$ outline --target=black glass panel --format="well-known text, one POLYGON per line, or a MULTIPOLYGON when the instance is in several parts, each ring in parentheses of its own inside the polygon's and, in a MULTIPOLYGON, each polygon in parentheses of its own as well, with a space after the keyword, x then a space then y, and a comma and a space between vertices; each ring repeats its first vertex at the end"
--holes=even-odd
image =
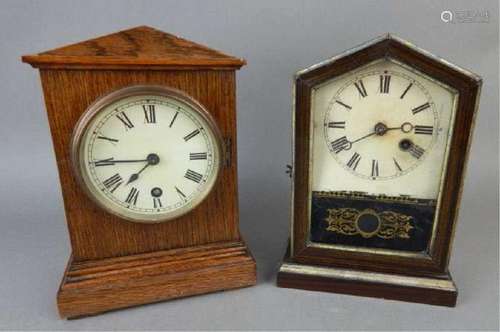
POLYGON ((436 206, 436 200, 413 199, 401 197, 374 196, 341 192, 313 192, 312 199, 311 224, 310 239, 314 242, 372 248, 379 248, 417 252, 426 251, 429 245, 436 206))

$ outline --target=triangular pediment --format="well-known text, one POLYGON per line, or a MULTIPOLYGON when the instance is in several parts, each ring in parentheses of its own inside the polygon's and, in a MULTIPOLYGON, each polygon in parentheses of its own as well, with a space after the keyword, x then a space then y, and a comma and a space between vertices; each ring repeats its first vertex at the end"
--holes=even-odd
POLYGON ((147 26, 138 27, 62 47, 32 55, 23 56, 23 61, 29 63, 35 67, 50 67, 113 68, 120 69, 124 67, 135 67, 182 68, 200 68, 204 67, 217 68, 238 68, 245 64, 245 61, 199 44, 147 26))

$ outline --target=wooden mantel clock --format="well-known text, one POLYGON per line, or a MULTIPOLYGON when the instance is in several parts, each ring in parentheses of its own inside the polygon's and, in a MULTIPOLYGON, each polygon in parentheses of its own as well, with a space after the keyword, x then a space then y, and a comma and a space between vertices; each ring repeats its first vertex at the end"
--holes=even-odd
POLYGON ((245 61, 148 27, 139 27, 34 55, 24 56, 22 60, 39 69, 57 161, 72 249, 72 254, 57 296, 60 315, 69 318, 93 314, 124 307, 210 292, 253 285, 256 281, 255 262, 240 235, 238 225, 235 88, 235 72, 245 61))
POLYGON ((278 276, 278 286, 351 294, 448 306, 456 305, 457 291, 448 271, 448 263, 471 137, 482 80, 477 76, 430 54, 401 39, 387 35, 297 73, 295 77, 294 146, 291 244, 278 276))

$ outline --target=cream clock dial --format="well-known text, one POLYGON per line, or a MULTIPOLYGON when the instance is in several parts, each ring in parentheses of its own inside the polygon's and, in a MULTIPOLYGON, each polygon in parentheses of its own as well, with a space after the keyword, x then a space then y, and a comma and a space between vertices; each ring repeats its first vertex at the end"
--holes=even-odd
POLYGON ((355 76, 342 87, 331 100, 328 110, 325 114, 324 129, 325 139, 333 156, 340 165, 353 174, 362 178, 374 180, 382 180, 394 178, 406 174, 423 162, 431 150, 439 129, 438 115, 432 98, 419 81, 397 71, 377 70, 355 76))
POLYGON ((371 194, 402 195, 420 198, 436 199, 439 188, 441 172, 444 165, 453 112, 455 95, 452 91, 414 70, 390 60, 382 60, 321 85, 313 90, 313 114, 314 120, 313 143, 313 191, 357 191, 371 194))
POLYGON ((76 171, 84 187, 91 198, 108 211, 126 219, 139 222, 158 222, 173 219, 188 212, 197 206, 210 192, 216 181, 220 166, 221 154, 220 135, 209 115, 200 104, 178 91, 156 86, 134 86, 117 91, 97 101, 81 118, 74 135, 73 150, 73 159, 76 171))

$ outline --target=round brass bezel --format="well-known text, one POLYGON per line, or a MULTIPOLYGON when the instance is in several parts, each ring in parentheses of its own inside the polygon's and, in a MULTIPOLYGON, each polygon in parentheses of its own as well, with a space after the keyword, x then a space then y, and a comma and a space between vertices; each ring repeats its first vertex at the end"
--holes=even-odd
MULTIPOLYGON (((71 151, 70 150, 72 168, 79 184, 89 198, 101 208, 107 212, 126 220, 138 223, 149 224, 153 224, 173 220, 185 215, 193 210, 203 202, 213 190, 218 182, 223 164, 223 160, 225 160, 222 135, 215 121, 205 107, 200 103, 182 91, 173 88, 157 85, 134 85, 116 90, 100 97, 85 110, 79 119, 73 131, 70 145, 71 151), (198 113, 199 116, 204 120, 215 139, 215 148, 218 158, 214 158, 216 171, 213 179, 206 189, 187 204, 171 212, 161 214, 161 218, 156 215, 143 215, 143 217, 133 217, 120 213, 105 203, 106 199, 100 199, 95 186, 91 185, 86 171, 81 162, 83 159, 83 151, 82 144, 84 140, 86 132, 93 119, 97 115, 108 106, 122 99, 141 95, 159 96, 173 99, 178 102, 187 106, 198 113)), ((141 213, 135 212, 138 216, 141 213)))

